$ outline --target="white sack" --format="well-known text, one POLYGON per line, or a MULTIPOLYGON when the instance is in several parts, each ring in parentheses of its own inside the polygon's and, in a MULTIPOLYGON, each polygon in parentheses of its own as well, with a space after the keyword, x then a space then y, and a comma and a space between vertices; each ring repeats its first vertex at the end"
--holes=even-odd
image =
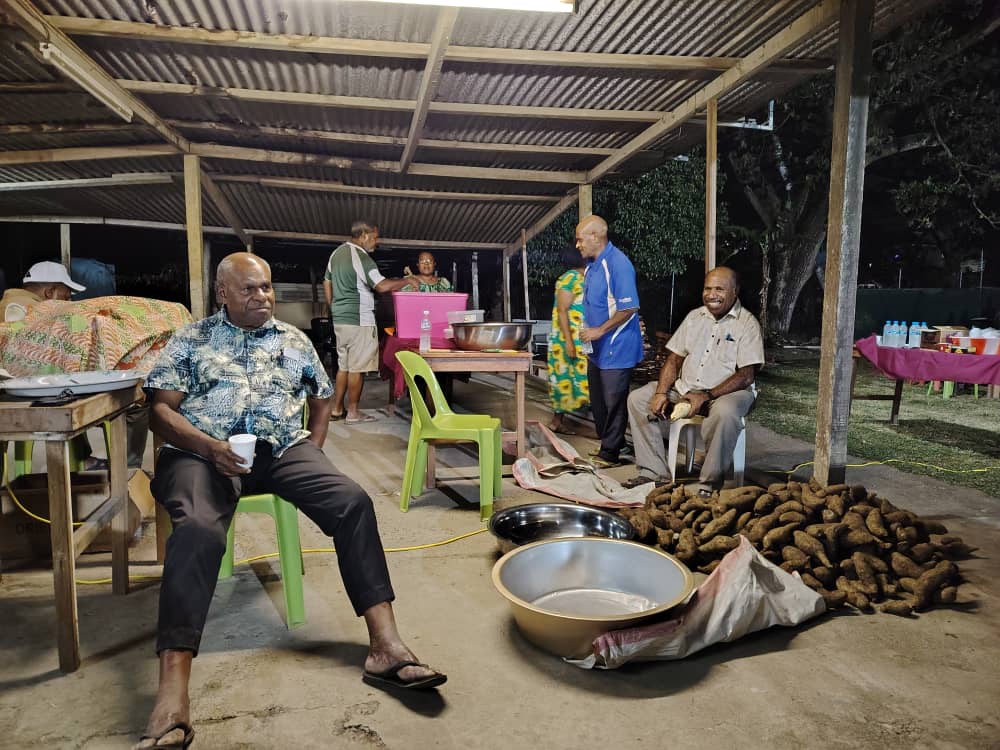
POLYGON ((581 660, 566 660, 583 668, 616 668, 632 660, 673 660, 683 658, 718 642, 731 642, 747 634, 776 625, 793 626, 824 613, 827 608, 822 597, 803 583, 797 574, 790 574, 768 561, 741 534, 740 545, 725 556, 719 565, 697 590, 692 598, 668 621, 606 633, 593 640, 593 655, 581 660))

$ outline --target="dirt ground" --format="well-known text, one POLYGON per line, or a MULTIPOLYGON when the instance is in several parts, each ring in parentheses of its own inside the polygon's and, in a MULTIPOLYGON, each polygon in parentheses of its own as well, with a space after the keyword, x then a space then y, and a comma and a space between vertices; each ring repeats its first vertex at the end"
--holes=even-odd
MULTIPOLYGON (((1000 499, 881 466, 849 471, 849 477, 906 508, 941 520, 981 551, 959 565, 965 577, 958 604, 908 619, 842 610, 792 629, 771 629, 679 661, 633 664, 616 671, 584 671, 541 651, 520 637, 506 603, 491 586, 490 571, 498 556, 495 541, 485 532, 442 546, 388 553, 401 631, 419 657, 450 675, 438 693, 392 694, 367 686, 359 679, 367 642, 364 626, 348 606, 333 553, 306 554, 306 625, 288 631, 276 559, 239 566, 233 578, 219 583, 191 683, 196 748, 597 748, 872 748, 1000 748, 1000 566, 995 555, 1000 539, 1000 499)), ((157 670, 153 649, 158 589, 155 580, 135 579, 132 594, 118 598, 104 585, 78 587, 83 666, 67 676, 57 670, 50 570, 37 566, 4 572, 0 597, 0 748, 127 748, 139 735, 152 704, 157 670)), ((385 384, 370 379, 363 404, 379 421, 350 427, 334 422, 325 448, 335 463, 371 492, 386 548, 397 549, 438 542, 480 529, 474 459, 458 448, 439 449, 439 487, 413 500, 406 515, 397 506, 409 422, 384 412, 385 384)), ((748 445, 749 477, 767 481, 766 470, 788 469, 811 458, 812 446, 751 424, 748 445)), ((508 385, 497 377, 456 384, 455 400, 463 406, 514 419, 508 385)), ((237 530, 237 560, 275 549, 269 518, 240 515, 237 530)), ((157 576, 151 527, 130 553, 133 576, 157 576)), ((78 560, 78 579, 108 576, 108 556, 87 554, 78 560)), ((504 479, 504 503, 543 501, 546 497, 518 488, 509 476, 504 479)), ((305 549, 325 549, 330 543, 304 518, 300 528, 305 549)), ((528 418, 547 419, 543 394, 534 391, 528 418)), ((591 439, 570 438, 582 454, 595 445, 591 439)), ((629 466, 611 471, 619 480, 633 475, 629 466)))

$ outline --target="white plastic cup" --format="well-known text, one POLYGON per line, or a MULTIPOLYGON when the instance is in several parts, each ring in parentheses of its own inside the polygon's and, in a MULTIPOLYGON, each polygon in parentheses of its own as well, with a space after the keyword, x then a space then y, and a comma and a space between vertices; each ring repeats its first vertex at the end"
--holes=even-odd
POLYGON ((243 460, 242 464, 243 468, 248 468, 252 467, 257 439, 255 434, 244 434, 232 435, 227 439, 232 450, 240 456, 243 460))

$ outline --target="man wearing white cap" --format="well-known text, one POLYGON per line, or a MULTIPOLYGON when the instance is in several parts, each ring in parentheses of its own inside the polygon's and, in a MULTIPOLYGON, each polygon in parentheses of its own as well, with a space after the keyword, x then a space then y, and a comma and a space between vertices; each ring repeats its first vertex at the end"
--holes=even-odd
POLYGON ((28 307, 36 303, 52 299, 69 300, 73 291, 84 291, 87 287, 73 282, 64 264, 48 261, 44 261, 32 265, 22 281, 22 288, 9 288, 0 299, 0 316, 3 322, 13 322, 23 320, 26 316, 28 307))

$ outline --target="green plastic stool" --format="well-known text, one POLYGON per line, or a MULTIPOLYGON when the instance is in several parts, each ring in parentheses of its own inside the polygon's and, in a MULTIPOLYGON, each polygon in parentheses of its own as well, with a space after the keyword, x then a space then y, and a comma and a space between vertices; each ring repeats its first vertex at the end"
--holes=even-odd
MULTIPOLYGON (((240 497, 235 512, 266 513, 275 520, 279 559, 286 609, 286 622, 288 628, 303 624, 305 620, 303 585, 304 568, 298 526, 298 513, 295 507, 275 494, 260 494, 240 497)), ((234 538, 235 514, 227 534, 227 547, 220 566, 219 579, 223 580, 232 576, 234 564, 234 538)))
MULTIPOLYGON (((942 398, 947 399, 953 397, 955 388, 955 381, 942 381, 942 398)), ((974 384, 973 387, 974 398, 979 399, 979 391, 978 384, 974 384)), ((927 395, 930 396, 932 393, 934 381, 930 381, 928 385, 927 395)))
MULTIPOLYGON (((12 479, 31 473, 32 469, 34 441, 14 441, 14 467, 12 479)), ((75 440, 69 441, 70 451, 69 466, 70 472, 79 472, 82 461, 86 458, 74 454, 74 449, 77 444, 75 440)), ((108 420, 102 423, 107 455, 111 455, 111 424, 108 420)))
POLYGON ((409 392, 413 413, 400 499, 400 511, 407 512, 412 491, 422 492, 427 460, 427 441, 434 440, 457 442, 476 442, 478 446, 481 520, 487 521, 492 513, 494 498, 500 496, 502 485, 501 472, 502 464, 500 420, 487 415, 455 414, 447 403, 436 377, 425 360, 413 351, 399 351, 396 356, 402 367, 409 392), (420 389, 415 381, 416 376, 423 379, 434 404, 435 413, 432 417, 420 389))

